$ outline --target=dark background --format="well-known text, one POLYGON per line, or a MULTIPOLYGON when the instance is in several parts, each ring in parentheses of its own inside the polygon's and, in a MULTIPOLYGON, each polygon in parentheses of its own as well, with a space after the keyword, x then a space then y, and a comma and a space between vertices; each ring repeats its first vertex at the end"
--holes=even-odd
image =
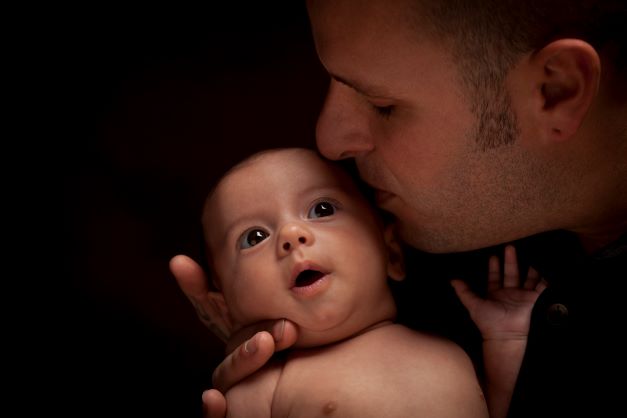
POLYGON ((231 5, 193 7, 180 4, 114 7, 106 3, 75 11, 56 28, 63 53, 63 85, 69 105, 65 119, 71 126, 60 150, 63 169, 64 255, 65 276, 71 281, 70 290, 57 301, 66 333, 47 340, 47 347, 59 347, 57 378, 43 381, 58 391, 56 398, 61 416, 142 416, 201 417, 201 392, 211 386, 211 372, 223 356, 223 344, 203 327, 167 268, 170 257, 181 252, 198 258, 202 251, 199 217, 203 199, 214 178, 244 155, 257 149, 287 145, 314 146, 315 121, 326 92, 327 78, 314 52, 304 1, 227 3, 231 5))
MULTIPOLYGON (((253 151, 278 146, 315 146, 315 123, 326 93, 328 78, 316 56, 304 2, 287 1, 221 5, 117 6, 106 4, 68 12, 64 19, 49 21, 58 37, 41 39, 51 49, 36 70, 39 78, 45 72, 55 93, 47 98, 50 112, 62 126, 54 141, 44 134, 41 141, 54 151, 46 160, 62 173, 63 244, 60 248, 69 290, 58 284, 67 282, 43 275, 52 287, 63 291, 43 295, 58 316, 35 309, 35 321, 52 325, 45 335, 35 327, 35 358, 47 353, 53 371, 35 370, 33 398, 51 390, 55 409, 63 416, 201 417, 201 392, 211 387, 211 372, 223 357, 223 344, 203 326, 167 268, 170 257, 182 253, 201 260, 203 248, 199 218, 204 198, 212 183, 230 166, 253 151)), ((399 321, 418 329, 443 333, 467 347, 476 346, 478 335, 447 281, 454 277, 484 280, 487 253, 434 256, 415 252, 408 254, 408 280, 393 286, 399 305, 399 321)), ((49 203, 39 196, 35 216, 50 224, 49 203)), ((59 251, 54 233, 50 253, 59 251)), ((481 352, 468 350, 477 361, 481 352)))

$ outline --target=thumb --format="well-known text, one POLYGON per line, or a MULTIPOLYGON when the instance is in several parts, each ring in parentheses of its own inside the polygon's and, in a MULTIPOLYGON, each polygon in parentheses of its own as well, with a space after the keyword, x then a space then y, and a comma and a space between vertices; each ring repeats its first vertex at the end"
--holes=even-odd
POLYGON ((470 288, 467 283, 462 280, 458 279, 453 279, 450 283, 454 289, 457 296, 460 300, 467 310, 471 311, 474 306, 481 300, 470 288))

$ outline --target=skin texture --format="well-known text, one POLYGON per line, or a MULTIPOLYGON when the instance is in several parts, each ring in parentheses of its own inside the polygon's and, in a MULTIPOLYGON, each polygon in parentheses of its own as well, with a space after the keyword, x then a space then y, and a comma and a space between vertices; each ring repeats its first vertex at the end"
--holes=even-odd
POLYGON ((490 257, 487 293, 483 298, 474 293, 466 283, 460 280, 453 280, 452 284, 460 300, 464 305, 481 333, 483 341, 482 349, 484 361, 485 379, 484 385, 486 389, 488 408, 492 418, 506 417, 507 415, 527 344, 532 312, 535 302, 547 286, 534 269, 529 269, 526 279, 521 279, 514 246, 505 247, 503 274, 501 274, 498 257, 490 257))
POLYGON ((221 291, 235 330, 262 320, 286 318, 299 326, 300 332, 296 347, 319 345, 349 337, 382 320, 393 319, 396 311, 386 277, 402 278, 402 270, 390 260, 391 247, 386 247, 382 226, 374 212, 347 175, 319 157, 312 151, 299 149, 266 152, 239 166, 220 181, 206 204, 203 219, 205 233, 221 291), (295 287, 296 275, 306 268, 324 272, 325 276, 312 286, 295 287))
POLYGON ((414 416, 447 417, 476 417, 488 417, 488 412, 471 363, 463 351, 453 343, 415 332, 402 326, 393 324, 384 324, 350 339, 316 349, 290 351, 285 362, 272 362, 258 372, 226 392, 228 417, 321 417, 325 416, 352 417, 410 417, 414 416))
MULTIPOLYGON (((389 228, 384 235, 382 223, 347 175, 308 149, 288 149, 262 153, 231 170, 219 183, 205 205, 203 224, 221 293, 214 293, 213 300, 228 312, 228 321, 237 329, 268 318, 285 318, 299 326, 298 340, 286 358, 274 360, 221 395, 217 390, 208 391, 203 397, 211 416, 246 417, 301 417, 338 415, 345 417, 413 416, 454 417, 462 410, 467 417, 487 417, 487 408, 470 360, 460 348, 448 341, 416 332, 392 322, 397 313, 386 278, 402 279, 404 275, 400 250, 389 228), (302 268, 315 268, 325 272, 325 276, 311 285, 295 287, 295 276, 302 268), (359 375, 359 385, 354 384, 355 375, 359 375), (404 394, 408 392, 414 394, 409 400, 404 394)), ((268 340, 269 336, 263 332, 254 338, 268 340)), ((244 355, 251 350, 251 344, 244 344, 244 355)))
MULTIPOLYGON (((627 84, 614 67, 610 51, 598 50, 583 40, 557 37, 535 49, 512 56, 512 64, 503 78, 503 85, 481 99, 474 96, 481 91, 468 91, 453 53, 463 51, 463 44, 454 51, 446 42, 419 32, 421 15, 408 19, 408 2, 404 0, 377 1, 319 0, 307 2, 319 59, 331 75, 329 94, 320 116, 317 135, 319 150, 330 159, 354 158, 363 178, 379 191, 379 205, 396 216, 403 240, 417 248, 433 252, 463 251, 503 243, 540 232, 559 229, 575 232, 586 250, 591 253, 614 240, 627 230, 627 113, 626 108, 627 84), (512 141, 501 141, 486 137, 505 128, 512 141), (486 142, 502 145, 486 148, 486 142)), ((217 387, 226 388, 266 362, 269 350, 289 346, 296 336, 288 324, 281 336, 242 358, 240 349, 234 351, 218 369, 217 387)), ((230 337, 231 341, 243 341, 261 329, 271 329, 273 324, 248 328, 230 337)), ((207 293, 194 293, 195 306, 209 308, 207 293)), ((180 286, 191 299, 190 280, 180 286)), ((202 286, 203 278, 197 274, 192 281, 202 286)))
POLYGON ((577 140, 591 134, 583 122, 598 88, 600 67, 598 55, 583 42, 561 40, 536 55, 522 55, 505 78, 503 89, 494 97, 485 97, 485 112, 477 112, 461 77, 453 55, 447 45, 420 34, 403 16, 404 2, 360 2, 358 14, 353 1, 310 1, 308 5, 315 43, 321 61, 331 76, 329 92, 318 122, 317 141, 321 153, 331 159, 354 158, 364 180, 379 190, 379 205, 397 217, 402 238, 413 246, 431 252, 464 251, 493 245, 552 229, 598 229, 589 224, 591 215, 607 207, 624 208, 624 201, 618 206, 611 188, 616 186, 611 165, 600 165, 601 157, 616 161, 617 155, 608 155, 600 142, 577 140), (598 174, 613 180, 599 188, 592 186, 598 174), (485 137, 507 130, 512 139, 485 137), (485 148, 486 143, 504 144, 485 148), (495 125, 496 129, 486 129, 484 125, 495 125))

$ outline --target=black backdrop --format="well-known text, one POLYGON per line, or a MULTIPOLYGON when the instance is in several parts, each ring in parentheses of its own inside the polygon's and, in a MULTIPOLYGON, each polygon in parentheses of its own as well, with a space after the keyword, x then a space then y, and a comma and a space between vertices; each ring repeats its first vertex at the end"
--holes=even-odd
POLYGON ((203 197, 214 178, 245 153, 272 146, 293 145, 314 146, 315 121, 327 88, 327 77, 317 59, 309 30, 304 1, 233 3, 217 7, 210 2, 199 8, 176 3, 160 6, 112 6, 104 3, 75 11, 58 27, 67 56, 62 70, 73 113, 65 119, 71 123, 72 140, 65 143, 63 198, 65 246, 63 250, 66 276, 71 280, 71 289, 63 303, 61 321, 68 333, 49 343, 61 347, 62 355, 57 359, 62 379, 53 383, 60 416, 147 416, 201 417, 200 392, 210 386, 211 372, 222 356, 223 344, 203 327, 167 269, 168 259, 179 252, 197 257, 201 253, 199 215, 203 197))

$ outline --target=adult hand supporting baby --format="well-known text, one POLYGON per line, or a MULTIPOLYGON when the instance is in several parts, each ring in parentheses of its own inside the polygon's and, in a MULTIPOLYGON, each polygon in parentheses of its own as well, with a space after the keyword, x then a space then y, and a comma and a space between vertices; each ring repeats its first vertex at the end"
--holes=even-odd
POLYGON ((291 346, 296 342, 298 335, 298 330, 295 324, 285 319, 264 321, 233 332, 233 326, 223 306, 219 303, 219 299, 214 297, 215 293, 210 290, 207 277, 201 266, 189 257, 182 255, 177 255, 170 260, 170 269, 177 281, 180 288, 188 298, 194 307, 200 320, 222 340, 226 342, 226 358, 216 367, 212 378, 214 389, 206 391, 203 395, 205 418, 220 418, 225 416, 226 404, 223 394, 227 392, 231 387, 263 367, 276 351, 282 350, 291 346))

